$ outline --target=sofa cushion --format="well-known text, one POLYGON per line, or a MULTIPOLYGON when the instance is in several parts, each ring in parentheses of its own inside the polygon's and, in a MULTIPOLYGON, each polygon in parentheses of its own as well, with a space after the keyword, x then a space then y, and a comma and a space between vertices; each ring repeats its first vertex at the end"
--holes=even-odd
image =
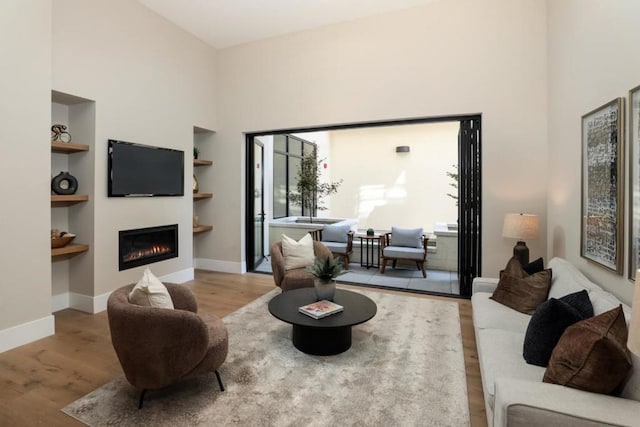
POLYGON ((406 228, 392 227, 390 245, 395 246, 421 248, 422 246, 421 236, 423 235, 423 228, 416 228, 412 229, 406 228))
POLYGON ((284 234, 282 236, 282 251, 284 259, 285 270, 288 270, 305 267, 313 264, 315 257, 313 245, 313 240, 310 234, 305 234, 298 242, 284 234))
POLYGON ((388 246, 383 249, 383 256, 393 258, 402 258, 407 259, 422 260, 424 257, 424 249, 422 248, 403 247, 395 246, 388 246))
POLYGON ((348 239, 347 233, 351 230, 349 224, 335 225, 329 224, 324 226, 322 230, 322 239, 323 243, 328 242, 336 242, 347 243, 348 239))
POLYGON ((492 328, 524 333, 531 318, 531 316, 512 309, 491 299, 491 293, 479 292, 472 295, 473 320, 473 324, 476 329, 483 329, 492 328))
POLYGON ((495 380, 500 377, 526 380, 541 382, 545 369, 534 365, 527 364, 522 356, 522 348, 525 334, 516 332, 494 329, 484 329, 477 331, 477 338, 478 354, 485 396, 492 408, 494 407, 495 387, 495 380))
POLYGON ((129 294, 128 299, 130 303, 138 305, 158 308, 175 309, 170 295, 164 284, 151 272, 149 268, 146 268, 143 273, 142 277, 133 288, 129 294))
POLYGON ((628 332, 621 305, 614 309, 572 325, 565 331, 553 352, 543 379, 544 382, 553 383, 596 393, 613 394, 626 379, 632 366, 631 358, 626 345, 628 332))
MULTIPOLYGON (((588 292, 593 306, 594 315, 598 315, 616 308, 621 304, 620 300, 610 293, 600 289, 588 292)), ((627 325, 630 318, 631 317, 627 316, 627 325)), ((627 311, 623 306, 623 311, 627 311)))
MULTIPOLYGON (((575 323, 584 319, 585 317, 580 311, 561 299, 550 298, 538 307, 532 316, 526 331, 523 348, 523 356, 527 363, 543 367, 547 366, 553 350, 566 328, 575 323)), ((588 299, 586 289, 579 293, 588 299)))
POLYGON ((552 277, 551 270, 546 270, 530 275, 525 272, 517 259, 514 257, 509 261, 499 282, 498 285, 491 298, 496 301, 523 313, 532 314, 538 306, 546 300, 548 295, 552 277))
POLYGON ((553 270, 553 276, 551 286, 549 293, 549 297, 557 298, 585 289, 589 291, 600 290, 601 288, 585 277, 577 268, 567 261, 561 258, 554 258, 549 261, 548 268, 553 270))

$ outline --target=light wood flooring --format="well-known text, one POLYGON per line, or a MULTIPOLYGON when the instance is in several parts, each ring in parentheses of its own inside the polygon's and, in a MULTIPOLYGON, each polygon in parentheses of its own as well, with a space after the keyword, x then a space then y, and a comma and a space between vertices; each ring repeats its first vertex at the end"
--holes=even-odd
MULTIPOLYGON (((121 369, 111 343, 106 312, 93 315, 69 309, 55 313, 56 335, 0 354, 0 426, 79 426, 84 425, 59 411, 65 406, 122 374, 121 369)), ((228 274, 198 270, 194 281, 185 284, 196 293, 200 310, 212 312, 222 317, 245 305, 274 288, 272 276, 260 274, 228 274)), ((482 427, 487 425, 484 407, 477 353, 472 324, 471 305, 469 300, 415 295, 419 297, 445 299, 459 304, 467 379, 468 396, 472 427, 482 427)), ((384 292, 399 293, 396 291, 380 291, 384 292)))

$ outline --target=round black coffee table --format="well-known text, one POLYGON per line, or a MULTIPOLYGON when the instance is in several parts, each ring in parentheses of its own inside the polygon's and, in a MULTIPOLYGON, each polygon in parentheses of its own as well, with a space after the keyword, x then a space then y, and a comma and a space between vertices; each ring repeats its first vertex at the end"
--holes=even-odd
POLYGON ((316 355, 333 355, 341 353, 349 349, 351 345, 351 327, 363 323, 374 317, 377 311, 377 306, 370 298, 358 293, 340 289, 336 289, 336 293, 333 301, 344 307, 344 311, 319 319, 315 319, 299 312, 299 307, 315 302, 316 298, 315 290, 311 287, 284 292, 271 299, 268 305, 269 310, 272 315, 280 320, 293 325, 292 341, 294 346, 304 353, 316 355))

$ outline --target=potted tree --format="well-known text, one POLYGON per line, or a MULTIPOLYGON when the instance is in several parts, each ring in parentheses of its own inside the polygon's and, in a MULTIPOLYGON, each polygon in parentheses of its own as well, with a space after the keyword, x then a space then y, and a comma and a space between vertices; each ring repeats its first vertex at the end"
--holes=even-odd
POLYGON ((327 300, 332 301, 334 297, 336 287, 335 278, 344 273, 342 266, 339 260, 332 257, 321 258, 316 256, 314 259, 314 264, 306 268, 305 270, 314 276, 314 285, 316 292, 317 300, 327 300))
POLYGON ((315 151, 312 153, 302 158, 298 171, 296 191, 289 192, 288 196, 290 201, 293 205, 302 207, 304 213, 308 213, 310 223, 313 223, 313 215, 318 210, 325 210, 326 208, 322 203, 322 199, 329 195, 337 193, 338 187, 342 184, 342 180, 336 182, 320 183, 321 168, 321 164, 325 159, 318 159, 315 151))

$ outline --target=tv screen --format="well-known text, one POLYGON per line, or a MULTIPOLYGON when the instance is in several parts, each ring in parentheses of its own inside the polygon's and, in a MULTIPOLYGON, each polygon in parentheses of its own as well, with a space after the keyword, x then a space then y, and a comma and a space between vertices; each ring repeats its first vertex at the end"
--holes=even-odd
POLYGON ((159 196, 184 196, 184 152, 179 150, 155 147, 114 140, 108 140, 108 197, 159 196))

